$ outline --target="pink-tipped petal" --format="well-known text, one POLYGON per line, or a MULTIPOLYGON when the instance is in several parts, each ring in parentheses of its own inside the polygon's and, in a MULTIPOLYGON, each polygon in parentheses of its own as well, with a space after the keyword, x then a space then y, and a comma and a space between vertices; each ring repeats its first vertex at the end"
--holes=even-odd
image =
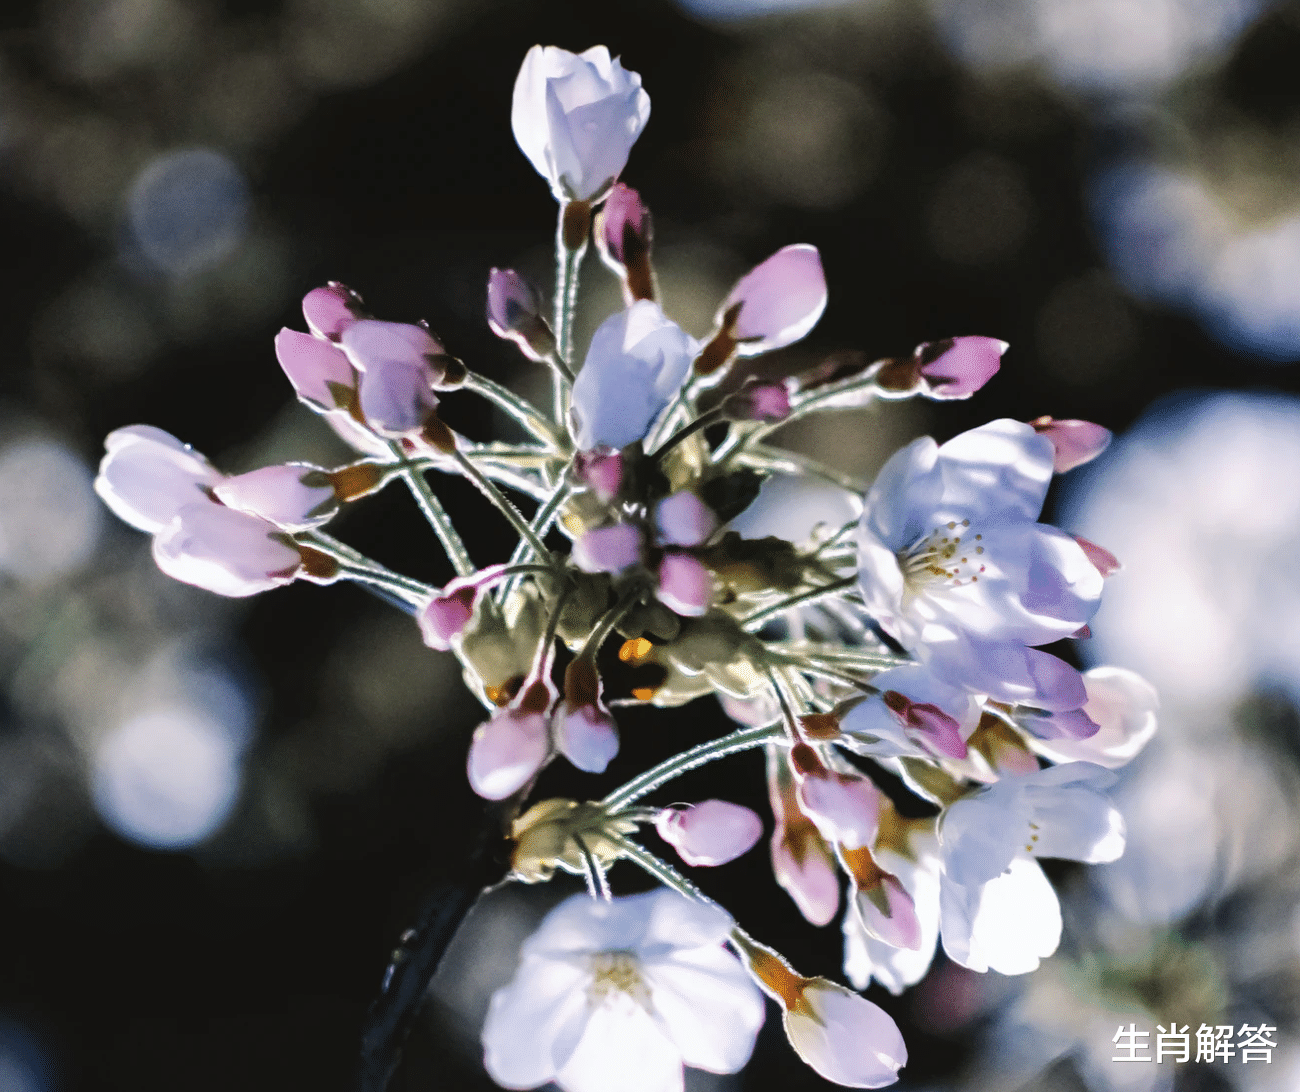
POLYGON ((302 555, 275 526, 262 519, 205 499, 181 509, 171 523, 154 538, 153 556, 160 569, 173 578, 228 597, 245 597, 291 582, 301 569, 302 555))
POLYGON ((583 571, 591 573, 602 572, 616 573, 642 562, 644 549, 642 532, 635 524, 620 524, 587 531, 574 542, 572 557, 574 564, 583 571))
POLYGON ((897 690, 887 690, 881 696, 883 702, 902 725, 908 734, 933 753, 956 759, 966 758, 967 753, 966 744, 960 733, 960 726, 957 720, 931 702, 915 702, 897 690))
POLYGON ((1107 550, 1079 536, 1074 536, 1075 540, 1082 549, 1088 559, 1104 578, 1123 568, 1120 561, 1107 550))
POLYGON ((286 530, 299 531, 318 526, 328 521, 338 510, 339 503, 326 472, 319 468, 303 464, 286 464, 262 468, 226 479, 214 487, 215 496, 227 506, 262 518, 286 530))
POLYGON ((345 354, 336 345, 309 334, 284 328, 275 338, 275 348, 277 359, 299 398, 313 407, 328 411, 344 405, 356 387, 356 375, 345 354))
POLYGON ((665 497, 655 508, 655 521, 659 542, 666 545, 685 546, 702 545, 720 525, 716 515, 693 491, 684 490, 665 497))
POLYGON ((1040 435, 1045 435, 1052 442, 1054 450, 1054 471, 1058 474, 1064 473, 1095 458, 1104 452, 1113 438, 1110 430, 1090 422, 1072 419, 1058 420, 1045 416, 1036 419, 1030 423, 1040 435))
POLYGON ((495 714, 475 730, 467 761, 468 777, 474 792, 485 799, 498 800, 509 797, 529 782, 546 760, 550 747, 548 719, 544 713, 506 709, 495 714))
POLYGON ((761 837, 763 828, 760 818, 751 809, 722 800, 710 799, 693 806, 668 808, 660 812, 655 820, 656 829, 662 839, 674 847, 684 862, 692 866, 710 867, 725 864, 749 851, 761 837))
POLYGON ((823 979, 814 979, 804 990, 800 1002, 785 1013, 785 1027, 792 1046, 804 1061, 818 1073, 830 1081, 851 1088, 879 1088, 896 1082, 898 1070, 907 1062, 906 1046, 894 1021, 880 1008, 852 991, 823 979))
POLYGON ((560 705, 555 724, 557 747, 575 767, 589 773, 602 774, 619 749, 619 734, 612 716, 601 704, 589 704, 573 707, 566 702, 560 705))
POLYGON ((817 827, 825 839, 852 849, 868 847, 874 843, 878 830, 881 795, 870 779, 859 774, 845 774, 827 769, 809 744, 799 744, 791 749, 789 757, 797 785, 796 796, 799 808, 817 827))
POLYGON ((332 282, 326 286, 312 290, 304 297, 302 307, 304 316, 311 330, 317 337, 337 342, 347 328, 364 315, 360 297, 342 284, 332 282))
POLYGON ((432 598, 417 616, 424 643, 435 650, 446 651, 452 649, 452 639, 460 634, 472 618, 478 591, 473 587, 463 587, 432 598))
POLYGON ((436 410, 438 400, 432 389, 430 368, 426 364, 397 361, 390 361, 371 367, 360 376, 359 405, 368 425, 381 436, 396 439, 421 430, 436 410))
POLYGON ((1099 726, 1082 708, 1040 716, 1032 714, 1017 718, 1017 723, 1035 737, 1042 740, 1064 739, 1071 740, 1083 740, 1091 737, 1098 732, 1099 726))
POLYGON ((962 336, 918 346, 915 354, 927 396, 937 399, 967 399, 988 382, 999 370, 1001 358, 1009 346, 998 339, 979 336, 962 336))
POLYGON ((659 565, 657 598, 677 614, 687 617, 699 617, 707 612, 713 598, 713 578, 709 570, 696 558, 688 554, 666 553, 659 565))
POLYGON ((737 351, 741 356, 752 356, 786 346, 800 340, 812 329, 826 308, 827 292, 824 272, 817 248, 806 243, 783 247, 744 276, 733 288, 719 310, 717 322, 723 323, 728 312, 739 303, 740 309, 734 320, 732 335, 738 342, 737 351))

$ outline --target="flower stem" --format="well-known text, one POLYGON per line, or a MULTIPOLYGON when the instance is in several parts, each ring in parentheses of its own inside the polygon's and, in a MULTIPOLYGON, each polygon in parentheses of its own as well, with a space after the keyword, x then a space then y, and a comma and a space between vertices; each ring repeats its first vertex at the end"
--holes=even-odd
POLYGON ((660 460, 677 446, 696 433, 724 419, 721 408, 715 408, 704 413, 669 437, 653 454, 653 458, 660 460))
POLYGON ((503 386, 474 372, 470 372, 464 382, 462 389, 473 392, 490 401, 551 449, 563 449, 566 445, 560 436, 531 403, 503 386))
POLYGON ((580 265, 586 250, 585 232, 581 244, 575 247, 569 246, 570 224, 565 221, 572 218, 569 204, 562 204, 559 209, 556 237, 556 280, 554 296, 554 329, 556 340, 556 357, 565 367, 552 368, 554 421, 562 428, 567 417, 569 382, 565 373, 572 376, 572 337, 578 290, 580 265))
POLYGON ((639 775, 606 796, 600 803, 609 811, 618 810, 653 791, 662 785, 688 771, 726 756, 759 746, 769 741, 782 738, 784 732, 779 726, 740 729, 728 735, 702 744, 672 757, 639 775))
MULTIPOLYGON (((441 542, 448 557, 459 576, 465 576, 475 572, 475 567, 459 535, 442 505, 428 484, 423 472, 408 465, 403 468, 402 475, 419 507, 441 542)), ((401 460, 405 457, 399 445, 393 443, 394 454, 401 460)))
MULTIPOLYGON (((878 388, 873 374, 870 378, 856 378, 840 384, 834 384, 805 393, 792 399, 790 413, 780 421, 758 423, 745 430, 737 430, 716 456, 716 461, 722 462, 733 457, 745 448, 759 442, 776 430, 804 416, 823 408, 838 397, 851 394, 869 394, 878 388)), ((866 400, 852 407, 853 409, 865 404, 866 400)))
POLYGON ((672 866, 638 844, 621 835, 610 834, 606 836, 619 848, 622 857, 638 865, 651 876, 689 899, 710 904, 714 903, 694 883, 678 872, 672 866))
MULTIPOLYGON (((536 538, 540 541, 547 534, 560 508, 568 497, 572 489, 571 483, 562 479, 536 512, 530 526, 536 538)), ((508 563, 513 566, 528 561, 533 551, 530 539, 521 538, 508 563)), ((507 598, 518 582, 512 579, 502 586, 497 601, 502 602, 507 598)))
POLYGON ((524 519, 518 510, 466 455, 458 449, 453 456, 464 473, 508 520, 522 539, 528 543, 538 558, 546 562, 552 561, 552 555, 536 533, 524 519))
POLYGON ((823 585, 787 598, 769 606, 761 609, 740 620, 741 626, 751 632, 773 617, 787 610, 816 601, 853 586, 856 582, 856 576, 851 576, 823 585))
POLYGON ((339 540, 323 532, 312 531, 297 535, 298 540, 334 558, 339 564, 339 575, 343 578, 372 585, 390 591, 408 603, 419 604, 427 600, 436 589, 422 582, 390 570, 339 540))

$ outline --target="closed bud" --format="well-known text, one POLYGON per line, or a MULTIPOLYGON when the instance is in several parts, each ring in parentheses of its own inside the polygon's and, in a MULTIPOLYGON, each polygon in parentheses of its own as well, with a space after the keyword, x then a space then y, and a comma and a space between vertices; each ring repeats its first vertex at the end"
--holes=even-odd
POLYGON ((1030 422, 1037 433, 1045 436, 1051 441, 1054 451, 1054 471, 1060 474, 1092 460, 1104 452, 1111 442, 1112 433, 1100 425, 1076 419, 1057 420, 1049 416, 1042 416, 1030 422))
POLYGON ((774 422, 783 420, 791 413, 790 391, 784 382, 749 382, 723 400, 721 409, 724 416, 731 421, 749 421, 774 422))
POLYGON ((761 837, 763 828, 759 816, 749 808, 722 800, 710 799, 693 806, 665 808, 655 818, 656 832, 675 849, 687 865, 709 867, 725 864, 749 851, 761 837))
POLYGON ((595 238, 598 250, 604 263, 621 277, 628 306, 639 299, 655 299, 654 278, 650 259, 652 244, 652 219, 638 192, 622 183, 616 183, 595 220, 595 238))
POLYGON ((492 331, 499 337, 514 341, 525 355, 536 361, 543 361, 554 355, 556 348, 554 336, 543 316, 540 298, 531 285, 515 271, 493 268, 490 272, 487 289, 487 320, 492 331))

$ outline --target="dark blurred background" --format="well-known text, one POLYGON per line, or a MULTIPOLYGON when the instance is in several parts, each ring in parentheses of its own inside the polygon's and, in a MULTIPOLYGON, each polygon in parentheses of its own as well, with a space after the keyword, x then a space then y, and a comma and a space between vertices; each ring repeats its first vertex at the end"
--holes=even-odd
MULTIPOLYGON (((480 714, 452 659, 423 648, 411 621, 351 588, 298 586, 235 602, 166 581, 152 566, 146 538, 113 520, 89 490, 104 433, 141 421, 172 431, 231 472, 286 459, 342 463, 341 443, 291 397, 271 346, 308 289, 335 278, 357 289, 380 318, 429 321, 455 355, 516 389, 543 393, 547 383, 482 321, 487 268, 513 265, 549 290, 554 202, 510 137, 510 89, 529 45, 607 46, 645 79, 653 115, 624 176, 652 206, 665 308, 698 337, 734 278, 782 244, 815 243, 827 267, 831 303, 814 334, 765 366, 791 373, 838 349, 901 355, 923 340, 976 332, 1011 342, 1001 374, 969 404, 891 404, 789 429, 787 441, 867 479, 896 446, 927 430, 942 439, 993 417, 1088 417, 1125 435, 1099 463, 1064 480, 1055 514, 1127 561, 1085 656, 1140 669, 1163 691, 1163 733, 1122 788, 1133 841, 1125 863, 1059 873, 1068 931, 1060 954, 1031 979, 974 976, 944 963, 903 999, 872 992, 901 1021, 912 1052, 906 1089, 1274 1090, 1299 1088, 1295 809, 1300 611, 1300 4, 1245 0, 679 0, 615 4, 561 0, 8 0, 0 10, 0 291, 5 330, 0 410, 0 1092, 348 1089, 361 1020, 392 947, 431 885, 459 859, 478 809, 464 781, 464 749, 480 714), (1281 1045, 1271 1066, 1108 1065, 1115 1025, 1215 1019, 1279 1024, 1281 1045)), ((536 916, 570 886, 502 893, 471 920, 414 1035, 397 1089, 491 1088, 477 1061, 477 1021, 536 916)), ((808 927, 771 879, 763 849, 700 880, 750 929, 810 973, 838 973, 840 933, 808 927)), ((600 784, 554 769, 542 790, 594 796, 665 755, 728 728, 709 698, 680 715, 624 710, 622 752, 600 784)), ((338 534, 390 565, 439 584, 452 574, 406 496, 395 489, 338 520, 338 534)), ((770 1020, 748 1072, 732 1079, 691 1072, 690 1089, 821 1089, 770 1020)), ((674 799, 721 795, 766 811, 761 759, 751 753, 680 781, 674 799)), ((481 564, 506 557, 506 528, 457 480, 435 483, 481 564)), ((588 257, 578 344, 618 303, 617 285, 588 257)), ((448 397, 446 418, 469 436, 509 435, 507 423, 465 397, 448 397)), ((621 865, 615 889, 643 885, 621 865)))

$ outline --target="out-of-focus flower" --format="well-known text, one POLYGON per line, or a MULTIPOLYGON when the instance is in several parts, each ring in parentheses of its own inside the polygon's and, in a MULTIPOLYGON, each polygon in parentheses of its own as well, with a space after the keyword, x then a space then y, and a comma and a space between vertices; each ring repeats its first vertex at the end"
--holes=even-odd
POLYGON ((898 1070, 907 1062, 907 1049, 895 1023, 882 1009, 846 988, 823 978, 807 978, 798 974, 776 953, 751 941, 740 944, 750 968, 766 992, 781 1004, 786 1033, 793 1048, 807 1064, 828 1080, 850 1088, 880 1088, 896 1082, 898 1070))
POLYGON ((717 515, 691 490, 682 490, 663 499, 656 505, 654 517, 658 540, 665 545, 680 546, 696 546, 704 543, 718 527, 717 515))
POLYGON ((512 107, 512 128, 518 145, 561 203, 598 200, 615 181, 626 165, 630 150, 650 117, 650 98, 642 88, 639 74, 624 69, 618 59, 612 59, 606 46, 595 46, 578 55, 557 47, 536 45, 527 53, 515 84, 512 107))
POLYGON ((304 565, 302 553, 281 530, 262 518, 208 501, 182 507, 171 522, 154 537, 153 556, 160 569, 173 578, 228 597, 247 597, 293 581, 304 565))
POLYGON ((1052 442, 1055 454, 1054 467, 1056 473, 1061 474, 1090 461, 1104 452, 1111 442, 1112 433, 1103 427, 1090 422, 1072 419, 1058 420, 1048 416, 1043 416, 1029 422, 1040 435, 1045 435, 1052 442))
POLYGON ((566 1092, 606 1092, 613 1081, 647 1092, 675 1092, 682 1087, 682 1065, 723 1073, 738 1072, 748 1059, 764 1015, 762 997, 738 960, 722 947, 733 925, 730 917, 717 906, 691 902, 666 888, 605 902, 574 895, 552 911, 523 946, 520 965, 512 981, 493 995, 482 1034, 485 1066, 492 1077, 506 1088, 529 1089, 554 1081, 566 1092))
POLYGON ((572 553, 573 563, 584 572, 620 572, 640 562, 644 556, 644 537, 639 527, 629 523, 619 523, 608 527, 596 528, 586 532, 575 541, 572 553))
POLYGON ((604 321, 592 337, 585 362, 573 386, 571 424, 576 446, 585 452, 601 444, 618 449, 644 438, 657 417, 666 408, 682 386, 695 353, 695 342, 652 301, 642 300, 604 321))
POLYGON ((1085 626, 1096 610, 1102 587, 1101 576, 1072 537, 1036 522, 1053 469, 1053 446, 1028 425, 1003 419, 962 434, 941 447, 928 437, 913 442, 889 460, 866 496, 858 535, 860 584, 867 608, 884 629, 942 678, 1005 701, 1023 701, 1052 711, 1079 708, 1087 698, 1077 673, 1064 662, 1033 647, 1069 636, 1085 626))
POLYGON ((686 617, 699 617, 706 614, 714 596, 713 576, 704 564, 691 554, 670 552, 664 554, 658 568, 656 594, 659 600, 676 613, 686 617))
POLYGON ((684 861, 691 866, 717 866, 738 858, 754 846, 763 833, 762 821, 751 809, 722 800, 710 799, 691 806, 665 808, 655 818, 655 827, 661 838, 673 846, 684 861))
POLYGON ((956 962, 977 971, 995 970, 1008 975, 1036 970, 1040 959, 1056 951, 1062 922, 1056 894, 1034 858, 1057 857, 1093 863, 1116 860, 1125 848, 1123 818, 1103 791, 1115 782, 1115 775, 1091 763, 1073 762, 1020 777, 1008 777, 949 806, 940 821, 941 890, 941 931, 945 952, 956 962))

